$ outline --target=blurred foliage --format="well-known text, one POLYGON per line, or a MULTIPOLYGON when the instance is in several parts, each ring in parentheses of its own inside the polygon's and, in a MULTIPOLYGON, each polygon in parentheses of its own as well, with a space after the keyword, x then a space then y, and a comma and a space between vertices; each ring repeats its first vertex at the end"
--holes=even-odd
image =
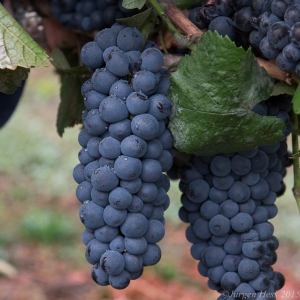
POLYGON ((166 263, 166 261, 165 260, 160 263, 155 265, 154 268, 154 269, 158 275, 159 276, 165 280, 172 280, 178 277, 178 271, 175 266, 171 263, 166 263))
POLYGON ((24 216, 20 223, 20 230, 23 236, 29 240, 30 240, 42 243, 46 245, 57 243, 70 243, 70 241, 75 235, 74 227, 70 219, 61 213, 59 213, 52 211, 39 209, 35 209, 24 216))

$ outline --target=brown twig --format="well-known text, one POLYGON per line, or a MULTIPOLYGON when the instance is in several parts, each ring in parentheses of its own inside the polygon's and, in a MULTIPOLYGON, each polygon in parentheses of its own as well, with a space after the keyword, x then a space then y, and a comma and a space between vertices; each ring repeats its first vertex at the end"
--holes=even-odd
POLYGON ((264 68, 271 77, 291 85, 293 81, 292 78, 291 73, 288 73, 281 70, 277 67, 275 61, 267 61, 260 58, 257 58, 259 65, 264 68))
POLYGON ((176 27, 180 29, 185 35, 190 36, 195 34, 199 34, 203 33, 200 29, 195 26, 183 13, 183 12, 174 5, 171 0, 157 0, 157 2, 161 5, 164 10, 164 11, 167 16, 175 26, 176 27))

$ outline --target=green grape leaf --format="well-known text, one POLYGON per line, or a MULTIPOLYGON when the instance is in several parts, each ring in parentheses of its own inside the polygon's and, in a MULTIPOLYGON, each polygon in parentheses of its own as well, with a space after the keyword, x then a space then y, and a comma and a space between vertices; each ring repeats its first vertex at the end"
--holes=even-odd
POLYGON ((82 74, 80 75, 91 74, 86 66, 82 66, 70 67, 70 65, 64 53, 58 48, 57 48, 52 51, 52 52, 50 56, 50 60, 51 64, 55 67, 57 72, 61 74, 68 73, 78 75, 82 74))
POLYGON ((147 0, 123 0, 122 5, 124 7, 128 9, 133 9, 137 8, 140 9, 145 5, 146 1, 147 0))
POLYGON ((85 108, 83 98, 81 94, 81 86, 86 80, 90 78, 90 73, 87 67, 83 66, 79 66, 71 68, 65 56, 61 50, 55 49, 51 54, 51 63, 56 67, 56 71, 60 74, 61 78, 61 84, 60 95, 61 101, 59 106, 56 125, 57 129, 59 135, 62 136, 66 127, 71 127, 77 124, 82 123, 82 112, 85 108))
POLYGON ((67 73, 61 74, 61 88, 60 93, 61 101, 59 106, 56 125, 57 129, 59 135, 62 136, 66 127, 71 127, 82 122, 82 112, 85 108, 83 98, 81 94, 81 86, 87 78, 82 76, 81 74, 74 73, 74 74, 66 72, 67 73))
POLYGON ((12 94, 15 92, 17 88, 21 86, 23 80, 27 79, 29 71, 29 69, 19 67, 14 70, 6 69, 0 69, 0 92, 3 93, 8 94, 12 94))
POLYGON ((0 69, 4 69, 6 68, 14 70, 19 66, 25 68, 29 68, 35 66, 49 66, 49 61, 48 57, 46 53, 30 36, 5 9, 0 3, 0 69))
POLYGON ((300 114, 300 86, 299 84, 296 90, 292 99, 293 109, 294 113, 296 114, 300 114))
POLYGON ((139 28, 144 25, 145 21, 146 22, 152 11, 152 8, 150 8, 146 10, 131 17, 119 19, 117 19, 117 21, 131 27, 135 27, 139 28))
POLYGON ((169 126, 174 138, 174 145, 179 151, 201 155, 210 155, 250 149, 259 146, 271 144, 279 140, 283 137, 282 131, 286 126, 281 120, 275 117, 263 117, 251 111, 255 104, 268 98, 273 89, 273 81, 264 69, 260 67, 250 49, 246 52, 243 48, 237 48, 233 42, 227 37, 223 38, 215 32, 205 32, 197 46, 196 52, 190 56, 186 56, 179 61, 178 70, 170 76, 171 86, 168 94, 173 104, 169 126))
POLYGON ((275 96, 279 95, 284 94, 294 95, 295 91, 296 91, 297 85, 290 85, 286 83, 278 81, 278 82, 275 83, 273 92, 272 92, 270 96, 275 96))
POLYGON ((51 53, 50 57, 50 61, 53 66, 58 69, 69 69, 71 68, 69 63, 66 57, 62 51, 58 48, 55 48, 51 53))

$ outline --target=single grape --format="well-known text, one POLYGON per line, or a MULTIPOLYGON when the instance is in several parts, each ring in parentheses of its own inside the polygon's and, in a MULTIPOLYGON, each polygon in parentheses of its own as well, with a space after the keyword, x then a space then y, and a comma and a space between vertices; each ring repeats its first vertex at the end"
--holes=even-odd
POLYGON ((139 137, 134 135, 131 135, 122 140, 121 145, 121 151, 123 155, 127 155, 133 157, 139 158, 143 156, 146 153, 147 149, 147 145, 146 141, 139 137))
POLYGON ((99 107, 99 112, 102 119, 106 122, 110 123, 114 123, 119 122, 127 118, 129 113, 128 112, 125 101, 124 101, 116 96, 115 95, 111 95, 102 100, 99 107))
POLYGON ((260 269, 259 264, 254 260, 249 258, 246 258, 242 259, 238 267, 238 273, 241 278, 248 281, 254 279, 259 273, 260 269))
POLYGON ((280 52, 280 50, 273 48, 269 42, 268 37, 264 37, 260 42, 259 47, 259 49, 262 55, 267 59, 271 60, 276 58, 280 52))
POLYGON ((162 67, 164 62, 164 58, 162 53, 159 49, 155 48, 152 47, 152 48, 145 49, 141 54, 140 58, 141 60, 141 64, 140 69, 143 70, 147 70, 153 73, 158 72, 161 68, 162 67))
POLYGON ((202 251, 201 257, 201 261, 208 267, 214 267, 219 265, 222 264, 223 261, 226 256, 226 252, 221 248, 212 246, 209 246, 202 251))
POLYGON ((111 87, 109 93, 110 95, 114 95, 119 98, 125 101, 126 101, 127 98, 133 91, 131 84, 126 80, 118 80, 120 81, 116 81, 111 87))
POLYGON ((157 134, 159 129, 159 125, 157 119, 151 115, 146 113, 147 114, 141 114, 134 117, 131 122, 131 129, 134 134, 139 137, 145 140, 150 140, 156 137, 157 134))
POLYGON ((113 74, 119 77, 127 76, 129 74, 129 70, 130 60, 128 56, 122 51, 113 51, 108 57, 107 61, 106 62, 106 68, 113 74))
POLYGON ((157 82, 156 81, 155 76, 152 72, 145 70, 141 70, 134 74, 132 81, 133 88, 135 92, 141 92, 146 95, 148 96, 152 95, 155 91, 157 86, 157 82))
POLYGON ((108 243, 103 243, 94 238, 87 244, 86 249, 85 255, 86 259, 90 264, 94 264, 98 263, 102 255, 108 250, 109 250, 109 246, 108 243))
POLYGON ((92 279, 98 284, 102 286, 104 286, 109 285, 108 276, 108 274, 100 267, 100 263, 96 263, 92 268, 91 273, 92 279))
MULTIPOLYGON (((132 254, 129 252, 125 252, 123 255, 123 256, 125 260, 125 270, 129 272, 138 272, 143 269, 143 260, 141 255, 136 255, 132 254)), ((147 249, 147 244, 146 242, 146 248, 144 249, 147 249)), ((143 252, 145 252, 144 250, 143 252)))
POLYGON ((104 209, 103 213, 103 217, 104 221, 108 226, 115 227, 119 227, 124 221, 127 215, 127 210, 125 209, 121 209, 119 208, 117 209, 111 205, 107 205, 104 209))
POLYGON ((126 52, 127 57, 128 55, 129 61, 129 72, 132 73, 135 71, 140 71, 141 63, 141 53, 139 51, 134 50, 126 52))
POLYGON ((133 194, 137 193, 140 189, 142 185, 142 182, 140 178, 139 177, 134 180, 126 181, 128 180, 120 180, 120 186, 126 190, 130 193, 133 194))
POLYGON ((161 256, 161 251, 159 246, 155 244, 148 244, 147 250, 142 254, 142 257, 144 266, 150 266, 155 264, 160 260, 161 256))
POLYGON ((108 48, 113 46, 117 46, 117 33, 111 28, 107 28, 103 29, 97 33, 94 40, 103 51, 108 48))
POLYGON ((86 227, 87 228, 91 229, 95 229, 100 227, 104 225, 103 214, 104 209, 91 201, 85 201, 82 205, 79 211, 79 216, 81 221, 86 227))
POLYGON ((116 160, 114 166, 114 171, 115 173, 120 179, 125 180, 133 180, 137 179, 140 175, 142 171, 142 165, 141 161, 137 158, 130 157, 128 156, 120 155, 116 160))
MULTIPOLYGON (((219 205, 212 201, 208 200, 203 203, 200 208, 200 213, 203 218, 209 221, 210 220, 215 216, 219 214, 219 209, 220 209, 219 205)), ((189 201, 192 203, 194 202, 189 201)), ((195 202, 194 204, 196 204, 195 202)))
POLYGON ((125 250, 124 238, 122 236, 118 236, 112 240, 109 244, 109 249, 112 250, 117 251, 121 253, 125 250))
POLYGON ((103 61, 102 54, 103 56, 103 51, 98 45, 96 42, 88 42, 82 47, 80 55, 81 60, 85 66, 92 68, 99 68, 103 65, 103 61))
POLYGON ((244 33, 248 33, 251 32, 252 28, 250 24, 250 20, 253 15, 253 13, 250 7, 244 7, 236 12, 233 16, 232 19, 232 26, 237 30, 244 33))
POLYGON ((131 128, 131 123, 129 119, 124 119, 124 120, 114 123, 110 124, 108 130, 110 136, 120 141, 121 141, 132 133, 131 128))
POLYGON ((293 72, 295 70, 297 62, 295 61, 288 60, 284 55, 283 52, 280 52, 277 57, 276 60, 276 64, 282 71, 289 72, 293 72))
POLYGON ((117 36, 117 46, 122 50, 126 52, 128 51, 137 50, 141 47, 142 43, 142 37, 139 31, 136 29, 132 27, 126 27, 120 31, 117 36))
POLYGON ((214 19, 209 23, 208 30, 212 31, 217 31, 219 35, 224 36, 222 37, 228 36, 232 42, 235 38, 235 31, 233 27, 231 18, 224 16, 219 16, 214 19))
POLYGON ((112 170, 109 166, 103 165, 105 166, 100 166, 99 168, 94 171, 91 177, 91 182, 94 188, 102 192, 107 192, 113 190, 118 185, 119 181, 118 177, 117 176, 112 170))
POLYGON ((94 72, 91 80, 92 82, 93 88, 100 93, 107 95, 113 83, 117 81, 118 79, 118 77, 114 75, 106 68, 99 68, 94 72))
POLYGON ((268 40, 271 47, 278 50, 282 50, 289 42, 289 36, 290 34, 290 39, 292 43, 296 42, 297 44, 295 35, 296 33, 296 28, 294 24, 294 31, 289 25, 283 21, 279 21, 271 25, 268 30, 267 33, 268 40))

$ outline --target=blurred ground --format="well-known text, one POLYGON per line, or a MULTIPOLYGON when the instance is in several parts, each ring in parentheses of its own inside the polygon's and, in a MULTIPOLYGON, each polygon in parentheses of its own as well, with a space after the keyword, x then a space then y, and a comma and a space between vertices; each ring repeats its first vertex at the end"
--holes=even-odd
MULTIPOLYGON (((80 127, 68 129, 61 140, 55 129, 56 116, 59 100, 59 80, 51 68, 32 69, 21 101, 9 123, 0 132, 0 300, 100 300, 104 299, 119 300, 212 300, 217 298, 218 294, 208 289, 206 282, 197 272, 197 262, 189 254, 190 245, 185 238, 186 224, 182 224, 176 215, 180 204, 177 183, 173 183, 170 191, 171 205, 166 214, 166 236, 160 244, 162 251, 162 260, 155 266, 146 268, 141 278, 132 282, 128 288, 122 291, 117 291, 109 287, 98 287, 90 277, 91 266, 85 261, 84 254, 85 248, 80 238, 83 227, 78 217, 78 211, 80 204, 75 195, 76 186, 72 177, 73 168, 78 163, 77 156, 80 147, 77 142, 77 136, 80 127), (16 269, 16 274, 5 266, 1 262, 7 262, 16 269)), ((278 294, 277 299, 291 299, 300 298, 300 286, 299 282, 300 270, 300 218, 291 192, 292 182, 291 169, 285 179, 288 191, 278 200, 279 214, 272 222, 275 227, 275 235, 280 239, 280 246, 277 252, 278 260, 274 268, 284 274, 287 280, 285 287, 278 294)))

